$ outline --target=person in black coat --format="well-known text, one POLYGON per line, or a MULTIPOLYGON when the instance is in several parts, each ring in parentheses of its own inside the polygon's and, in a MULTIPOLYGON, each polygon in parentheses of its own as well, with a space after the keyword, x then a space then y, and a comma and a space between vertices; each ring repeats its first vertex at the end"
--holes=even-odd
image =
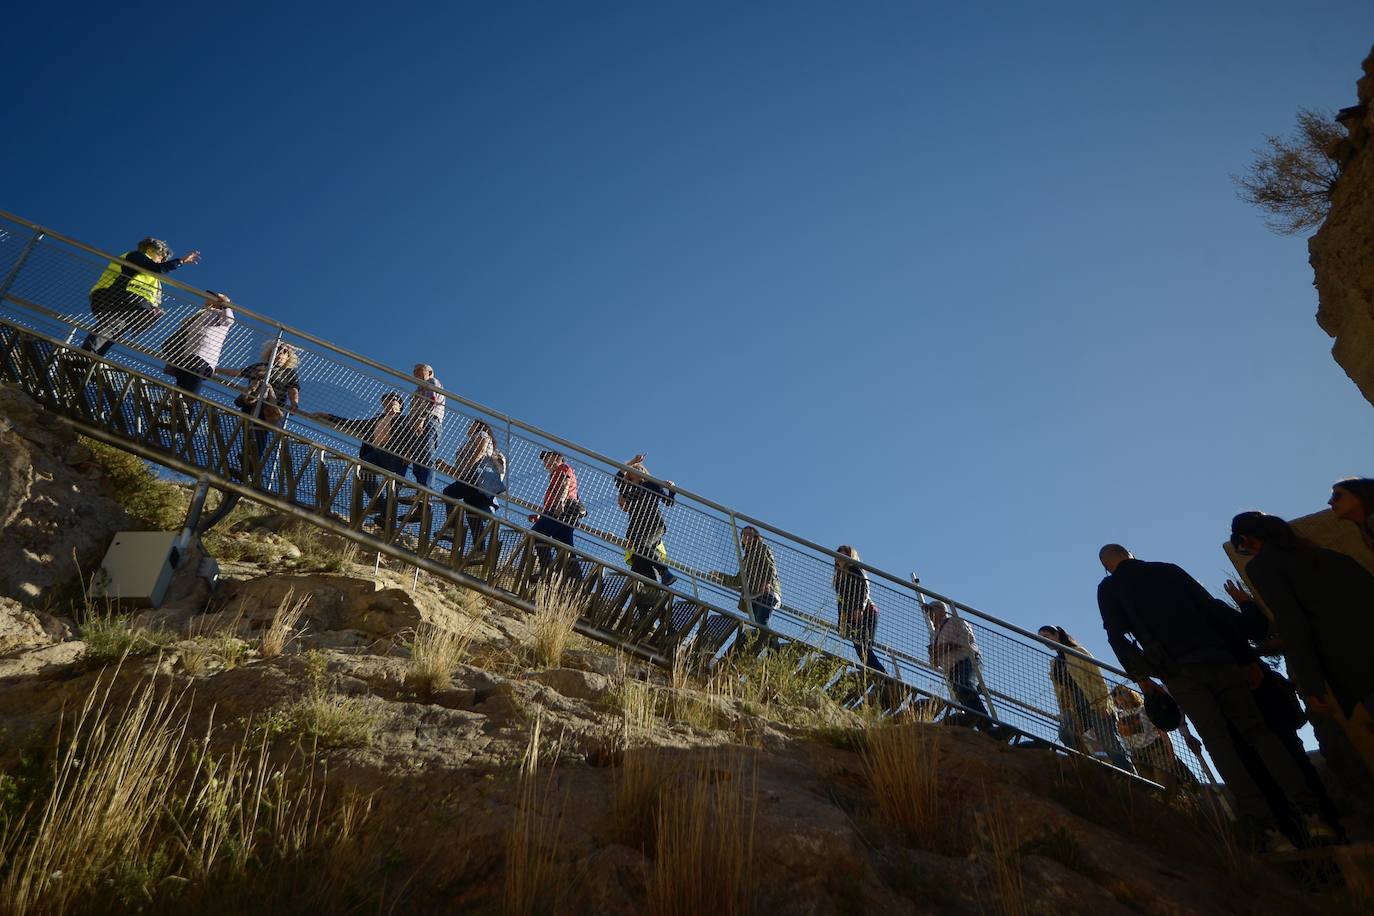
POLYGON ((1259 512, 1244 512, 1233 518, 1231 542, 1239 554, 1252 556, 1244 571, 1271 612, 1289 668, 1313 714, 1330 715, 1329 703, 1334 701, 1347 718, 1362 703, 1374 713, 1374 576, 1352 557, 1318 546, 1298 536, 1285 520, 1259 512))
POLYGON ((1099 551, 1099 559, 1109 574, 1098 587, 1098 605, 1109 641, 1126 671, 1147 694, 1161 689, 1152 678, 1160 678, 1205 743, 1247 826, 1262 836, 1268 849, 1287 847, 1263 793, 1249 773, 1237 750, 1232 731, 1255 751, 1302 819, 1307 838, 1317 843, 1336 840, 1335 832, 1318 814, 1319 803, 1294 762, 1266 722, 1251 693, 1263 676, 1239 631, 1235 613, 1175 564, 1138 561, 1122 545, 1108 544, 1099 551))

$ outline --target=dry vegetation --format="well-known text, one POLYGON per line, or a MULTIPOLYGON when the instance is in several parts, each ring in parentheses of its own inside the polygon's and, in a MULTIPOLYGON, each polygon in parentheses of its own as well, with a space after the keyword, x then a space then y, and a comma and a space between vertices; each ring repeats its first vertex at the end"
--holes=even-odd
POLYGON ((578 584, 559 575, 554 575, 537 587, 535 595, 536 612, 530 622, 531 636, 530 652, 534 663, 542 667, 558 667, 562 662, 563 655, 576 622, 582 611, 583 601, 578 584))
POLYGON ((451 687, 454 673, 467 657, 469 648, 477 633, 479 619, 464 616, 457 630, 444 628, 427 623, 420 626, 409 644, 410 656, 407 664, 406 681, 409 686, 428 696, 451 687))
POLYGON ((375 863, 365 839, 369 808, 367 800, 326 791, 309 756, 274 762, 265 744, 242 743, 219 754, 189 733, 190 699, 150 679, 122 701, 112 692, 113 678, 97 682, 64 734, 51 767, 19 814, 0 822, 0 911, 17 916, 87 912, 185 912, 294 911, 308 902, 316 909, 354 905, 373 896, 362 882, 375 863))

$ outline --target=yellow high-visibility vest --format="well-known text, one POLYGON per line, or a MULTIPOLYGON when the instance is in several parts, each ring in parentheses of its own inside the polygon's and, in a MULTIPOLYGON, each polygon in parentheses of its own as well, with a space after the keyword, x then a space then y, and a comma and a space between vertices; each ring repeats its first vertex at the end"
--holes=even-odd
POLYGON ((114 285, 127 270, 135 272, 128 280, 126 288, 130 294, 146 300, 156 306, 161 302, 161 284, 156 275, 141 272, 111 260, 95 285, 90 290, 91 294, 114 285))

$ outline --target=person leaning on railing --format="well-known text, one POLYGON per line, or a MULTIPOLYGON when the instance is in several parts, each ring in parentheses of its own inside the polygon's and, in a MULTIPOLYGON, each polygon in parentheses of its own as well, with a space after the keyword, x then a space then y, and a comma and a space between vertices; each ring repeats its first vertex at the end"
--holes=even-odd
POLYGON ((94 327, 81 345, 82 349, 104 356, 119 336, 136 336, 149 328, 163 314, 160 306, 162 295, 159 275, 173 271, 185 264, 195 264, 200 258, 200 251, 192 251, 180 258, 174 258, 166 242, 150 237, 142 240, 136 249, 121 256, 134 267, 115 261, 109 263, 88 294, 91 311, 97 320, 94 327))
MULTIPOLYGON (((381 413, 367 418, 348 418, 324 412, 308 412, 304 415, 361 439, 358 458, 398 476, 404 475, 408 463, 400 454, 407 440, 403 415, 404 399, 398 392, 386 392, 381 397, 381 413)), ((361 478, 364 493, 370 501, 380 489, 380 476, 364 469, 361 478)))
POLYGON ((739 589, 741 593, 739 605, 741 611, 747 614, 761 627, 767 627, 772 613, 781 606, 781 590, 776 561, 772 551, 753 525, 742 528, 740 535, 740 544, 743 554, 741 568, 737 573, 731 574, 720 571, 713 571, 713 577, 726 586, 739 589))
POLYGON ((950 614, 946 605, 940 601, 925 603, 925 610, 933 629, 928 648, 930 663, 944 674, 955 701, 971 712, 986 716, 987 712, 976 683, 976 669, 980 655, 972 628, 967 621, 950 614))
POLYGON ((880 673, 886 673, 874 649, 874 644, 879 611, 870 598, 869 581, 865 572, 857 563, 860 558, 857 550, 849 545, 840 545, 835 551, 842 556, 835 558, 832 583, 837 599, 838 618, 837 627, 841 638, 850 640, 860 661, 880 673))
POLYGON ((1114 765, 1129 772, 1134 772, 1130 758, 1121 742, 1117 729, 1115 712, 1105 679, 1097 665, 1080 655, 1091 656, 1088 650, 1061 627, 1046 624, 1038 629, 1040 637, 1059 647, 1050 665, 1050 675, 1061 716, 1059 740, 1066 746, 1077 749, 1082 748, 1085 736, 1091 733, 1097 744, 1101 746, 1114 765), (1078 655, 1065 652, 1064 647, 1074 650, 1078 655))

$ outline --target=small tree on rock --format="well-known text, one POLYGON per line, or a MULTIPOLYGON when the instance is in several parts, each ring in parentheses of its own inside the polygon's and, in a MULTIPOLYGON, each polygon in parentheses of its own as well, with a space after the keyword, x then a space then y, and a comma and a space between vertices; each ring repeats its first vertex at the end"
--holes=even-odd
POLYGON ((1255 151, 1255 158, 1245 175, 1232 175, 1241 199, 1256 206, 1267 214, 1265 222, 1270 229, 1280 234, 1295 234, 1319 227, 1329 211, 1332 194, 1341 166, 1332 153, 1334 144, 1345 138, 1345 131, 1328 112, 1302 108, 1298 113, 1296 131, 1288 137, 1268 136, 1264 147, 1255 151))

